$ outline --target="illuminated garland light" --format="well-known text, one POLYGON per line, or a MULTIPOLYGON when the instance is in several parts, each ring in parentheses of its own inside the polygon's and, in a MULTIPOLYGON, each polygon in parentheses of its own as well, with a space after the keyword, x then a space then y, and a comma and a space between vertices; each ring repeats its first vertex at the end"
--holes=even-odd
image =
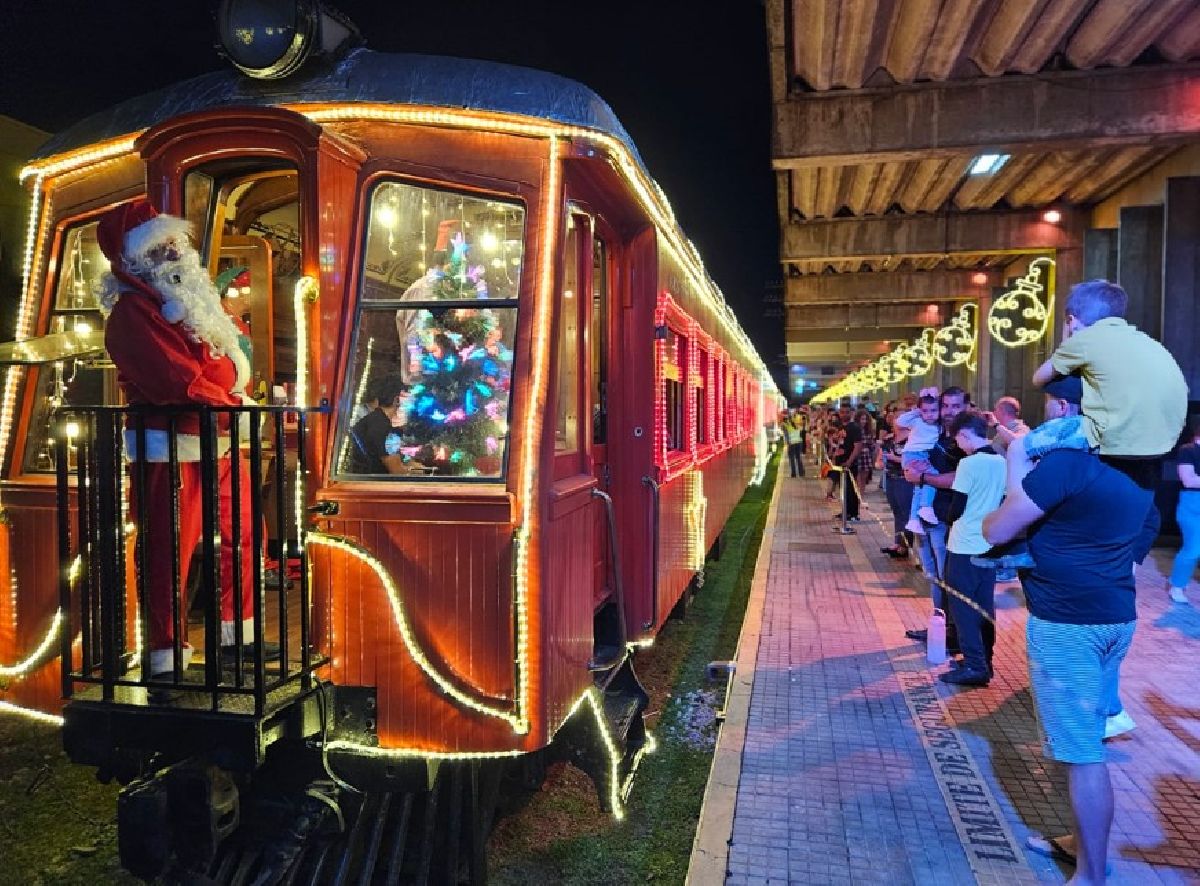
POLYGON ((26 165, 19 174, 19 181, 23 183, 30 176, 42 177, 58 175, 117 158, 121 155, 132 152, 139 132, 110 140, 97 145, 77 150, 52 158, 48 158, 26 165))
POLYGON ((24 676, 33 668, 38 665, 57 639, 64 620, 64 614, 62 609, 56 609, 50 626, 37 648, 23 660, 11 666, 0 665, 0 678, 19 678, 24 676))
MULTIPOLYGON (((633 778, 642 758, 657 751, 657 743, 652 734, 647 730, 644 744, 635 753, 629 773, 624 781, 619 780, 622 755, 604 715, 601 693, 597 687, 589 687, 573 703, 559 728, 575 716, 585 701, 589 703, 609 760, 609 800, 614 818, 619 821, 625 817, 625 802, 631 790, 633 778)), ((410 759, 453 761, 510 758, 522 756, 528 752, 519 750, 445 752, 410 748, 385 748, 344 740, 334 740, 323 745, 323 753, 342 751, 366 758, 403 760, 410 759)))
POLYGON ((909 365, 909 376, 914 378, 924 376, 931 371, 935 362, 931 346, 936 331, 932 327, 922 329, 920 336, 906 348, 909 365))
POLYGON ((1054 261, 1049 258, 1039 258, 1030 263, 1027 274, 1017 280, 1013 288, 995 300, 989 309, 987 323, 990 334, 996 341, 1008 348, 1021 347, 1041 341, 1048 328, 1053 312, 1054 291, 1053 284, 1054 261))
POLYGON ((493 759, 517 757, 528 753, 522 750, 481 751, 477 752, 451 752, 427 750, 411 748, 384 748, 343 740, 335 740, 324 745, 326 752, 343 751, 350 752, 357 756, 379 759, 422 759, 452 761, 459 760, 493 759))
POLYGON ((705 527, 708 501, 704 493, 704 471, 695 468, 685 475, 685 505, 684 512, 688 543, 688 564, 693 571, 702 572, 704 568, 706 551, 705 542, 705 527))
POLYGON ((347 553, 369 566, 383 585, 393 617, 394 622, 413 661, 443 692, 464 706, 483 714, 508 722, 516 732, 521 732, 522 719, 510 712, 480 702, 465 694, 439 672, 422 649, 413 631, 401 601, 399 591, 386 567, 374 556, 357 545, 343 538, 319 532, 307 532, 305 544, 328 547, 347 553))
POLYGON ((42 711, 0 700, 0 713, 8 713, 18 715, 28 719, 56 726, 61 727, 64 721, 62 717, 58 715, 48 714, 42 711))

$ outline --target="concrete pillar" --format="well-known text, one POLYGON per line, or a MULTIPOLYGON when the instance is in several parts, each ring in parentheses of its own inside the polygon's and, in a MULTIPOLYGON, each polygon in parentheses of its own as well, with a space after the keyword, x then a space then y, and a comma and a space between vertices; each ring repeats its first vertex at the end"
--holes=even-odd
POLYGON ((1127 206, 1120 209, 1120 225, 1118 233, 1118 281, 1129 295, 1129 306, 1126 316, 1128 322, 1155 338, 1160 338, 1163 332, 1162 309, 1164 210, 1163 206, 1127 206))
POLYGON ((1200 400, 1200 177, 1168 178, 1166 187, 1162 277, 1162 341, 1178 362, 1189 385, 1189 396, 1192 401, 1200 400))
POLYGON ((1118 229, 1088 229, 1084 236, 1083 280, 1101 279, 1116 281, 1118 274, 1118 229))
POLYGON ((977 369, 970 380, 972 385, 970 392, 978 405, 984 408, 989 408, 989 404, 993 401, 992 366, 997 348, 987 328, 987 319, 993 301, 994 289, 979 293, 977 300, 979 331, 977 341, 976 363, 977 369))

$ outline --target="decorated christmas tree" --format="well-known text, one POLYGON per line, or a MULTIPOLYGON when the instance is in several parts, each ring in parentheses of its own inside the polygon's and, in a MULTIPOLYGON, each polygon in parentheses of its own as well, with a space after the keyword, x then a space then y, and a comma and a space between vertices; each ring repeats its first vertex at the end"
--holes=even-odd
POLYGON ((483 266, 471 266, 467 259, 468 245, 460 232, 452 239, 452 248, 445 263, 428 271, 423 282, 427 300, 459 302, 457 306, 419 310, 408 345, 412 386, 400 452, 406 459, 437 468, 441 474, 498 476, 503 443, 507 431, 506 416, 513 352, 504 345, 499 315, 489 308, 461 306, 463 301, 478 301, 488 298, 483 266))

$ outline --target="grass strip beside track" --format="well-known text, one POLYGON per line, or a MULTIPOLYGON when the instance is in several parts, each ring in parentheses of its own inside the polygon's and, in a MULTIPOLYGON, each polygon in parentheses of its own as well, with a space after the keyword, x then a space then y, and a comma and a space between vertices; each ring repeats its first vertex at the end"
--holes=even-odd
POLYGON ((696 827, 713 757, 712 747, 696 746, 699 731, 689 717, 697 711, 692 702, 700 692, 714 692, 714 707, 722 707, 724 684, 709 684, 705 676, 707 663, 734 657, 779 462, 779 457, 771 459, 763 484, 748 489, 726 524, 721 560, 707 560, 704 583, 683 620, 669 622, 653 647, 636 653, 635 669, 651 696, 648 720, 658 742, 658 751, 644 758, 633 785, 624 821, 617 822, 599 810, 594 788, 586 776, 570 766, 553 767, 542 790, 519 812, 499 821, 489 851, 490 882, 501 884, 553 883, 598 884, 645 882, 682 884, 686 877, 696 827))

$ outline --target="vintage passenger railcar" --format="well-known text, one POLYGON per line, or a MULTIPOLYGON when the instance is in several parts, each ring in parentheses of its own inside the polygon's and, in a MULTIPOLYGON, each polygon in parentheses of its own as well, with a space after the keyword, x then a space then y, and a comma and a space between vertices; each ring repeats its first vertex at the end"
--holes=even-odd
MULTIPOLYGON (((337 869, 376 879, 481 877, 480 853, 500 777, 566 746, 596 778, 602 803, 618 815, 637 759, 649 746, 632 652, 653 639, 693 581, 747 483, 761 477, 780 400, 768 374, 610 109, 590 90, 557 76, 490 63, 375 53, 354 45, 300 67, 306 33, 331 48, 351 33, 345 22, 299 17, 275 62, 229 50, 242 72, 214 73, 117 106, 54 137, 22 173, 33 197, 17 342, 0 348, 8 365, 0 423, 3 465, 0 573, 12 583, 0 596, 0 701, 10 708, 63 714, 68 753, 127 781, 120 815, 122 859, 147 878, 175 864, 230 879, 272 869, 319 883, 337 869), (249 460, 256 527, 254 636, 285 641, 282 663, 229 668, 214 653, 174 679, 170 700, 156 699, 140 646, 144 588, 138 578, 140 516, 127 508, 130 474, 119 423, 129 416, 104 349, 93 285, 107 265, 96 244, 96 219, 114 205, 143 196, 192 222, 201 253, 249 327, 259 408, 248 408, 255 431, 224 456, 249 460), (399 374, 411 387, 387 440, 387 472, 361 465, 354 431, 382 374, 399 374), (292 783, 290 810, 269 834, 271 816, 255 806, 256 836, 238 843, 237 812, 292 783), (326 816, 346 826, 343 837, 327 837, 326 816)), ((214 600, 215 511, 209 514, 191 579, 214 600)), ((207 604, 191 637, 198 648, 214 649, 216 604, 207 604)), ((209 461, 222 450, 208 410, 209 461)))

